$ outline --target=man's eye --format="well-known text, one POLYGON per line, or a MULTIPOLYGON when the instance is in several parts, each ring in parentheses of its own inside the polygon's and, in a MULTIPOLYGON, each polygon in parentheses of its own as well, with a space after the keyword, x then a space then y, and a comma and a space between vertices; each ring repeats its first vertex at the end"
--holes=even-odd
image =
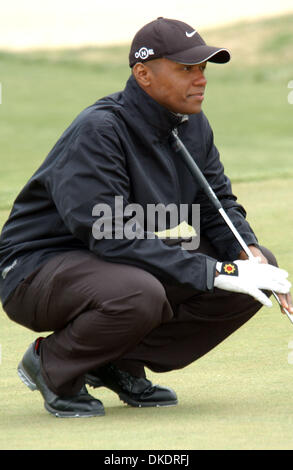
MULTIPOLYGON (((193 70, 193 66, 191 65, 185 65, 183 68, 183 70, 189 72, 193 70)), ((203 66, 199 66, 199 70, 202 72, 204 72, 206 69, 206 65, 201 65, 203 66)))

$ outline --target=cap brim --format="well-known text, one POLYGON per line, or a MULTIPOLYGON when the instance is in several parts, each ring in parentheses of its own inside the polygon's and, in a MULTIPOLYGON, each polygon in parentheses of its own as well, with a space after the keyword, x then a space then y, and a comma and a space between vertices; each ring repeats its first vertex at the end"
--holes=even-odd
POLYGON ((203 46, 198 46, 182 51, 169 55, 164 55, 164 57, 175 62, 184 64, 189 65, 195 65, 203 62, 208 61, 216 63, 225 63, 229 62, 231 57, 230 53, 227 49, 214 47, 210 46, 202 45, 203 46))

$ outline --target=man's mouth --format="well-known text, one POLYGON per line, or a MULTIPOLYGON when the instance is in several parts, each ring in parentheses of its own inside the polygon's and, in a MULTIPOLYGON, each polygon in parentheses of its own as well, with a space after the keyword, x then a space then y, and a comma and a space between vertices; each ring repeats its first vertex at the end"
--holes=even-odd
POLYGON ((204 92, 196 92, 198 93, 193 93, 188 95, 188 98, 193 98, 199 100, 199 101, 203 101, 204 99, 204 92))

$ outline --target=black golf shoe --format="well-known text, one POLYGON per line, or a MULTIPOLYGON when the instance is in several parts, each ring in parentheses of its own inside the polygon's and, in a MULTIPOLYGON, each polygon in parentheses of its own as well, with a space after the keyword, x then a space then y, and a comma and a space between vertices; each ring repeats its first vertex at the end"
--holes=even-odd
POLYGON ((20 378, 31 391, 38 390, 42 395, 44 399, 44 405, 47 411, 57 417, 88 417, 101 416, 105 414, 103 404, 88 393, 85 386, 83 386, 79 393, 73 396, 58 396, 49 389, 44 380, 41 373, 41 363, 39 353, 39 347, 40 341, 36 340, 27 350, 18 366, 18 374, 20 378))
POLYGON ((150 381, 145 378, 141 378, 135 377, 126 372, 119 369, 113 364, 109 364, 94 371, 91 371, 84 377, 87 384, 95 388, 103 386, 118 394, 119 398, 125 403, 134 407, 144 407, 175 406, 178 402, 175 392, 169 388, 164 388, 157 385, 153 385, 150 381))

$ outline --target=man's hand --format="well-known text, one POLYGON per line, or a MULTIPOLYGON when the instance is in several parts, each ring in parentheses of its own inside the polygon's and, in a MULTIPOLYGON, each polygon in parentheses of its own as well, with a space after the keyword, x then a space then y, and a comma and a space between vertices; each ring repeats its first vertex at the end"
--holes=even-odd
POLYGON ((272 306, 272 302, 265 294, 263 290, 273 291, 285 295, 289 293, 291 285, 287 279, 288 273, 282 269, 278 268, 267 263, 260 263, 253 260, 237 260, 233 262, 217 262, 216 267, 218 273, 215 277, 214 282, 214 286, 220 289, 247 294, 253 297, 264 305, 270 307, 272 306))
MULTIPOLYGON (((249 245, 248 249, 249 248, 254 257, 256 257, 260 258, 260 263, 268 264, 268 260, 267 259, 263 254, 260 249, 253 245, 249 245)), ((238 259, 244 260, 248 259, 248 257, 245 251, 243 250, 241 250, 238 259)))
POLYGON ((285 313, 283 309, 285 308, 289 313, 293 315, 293 307, 292 298, 290 293, 286 294, 277 294, 281 304, 280 307, 281 307, 281 311, 284 315, 285 313))
MULTIPOLYGON (((284 307, 289 313, 293 315, 293 305, 292 298, 290 292, 287 294, 277 294, 278 297, 280 301, 281 312, 285 315, 284 309, 283 311, 284 307)), ((249 248, 253 255, 254 256, 260 258, 260 263, 262 263, 267 264, 268 262, 267 258, 266 258, 260 250, 260 249, 253 245, 250 245, 249 248)), ((240 254, 239 255, 239 259, 243 260, 248 259, 248 257, 244 250, 241 250, 240 254)))

